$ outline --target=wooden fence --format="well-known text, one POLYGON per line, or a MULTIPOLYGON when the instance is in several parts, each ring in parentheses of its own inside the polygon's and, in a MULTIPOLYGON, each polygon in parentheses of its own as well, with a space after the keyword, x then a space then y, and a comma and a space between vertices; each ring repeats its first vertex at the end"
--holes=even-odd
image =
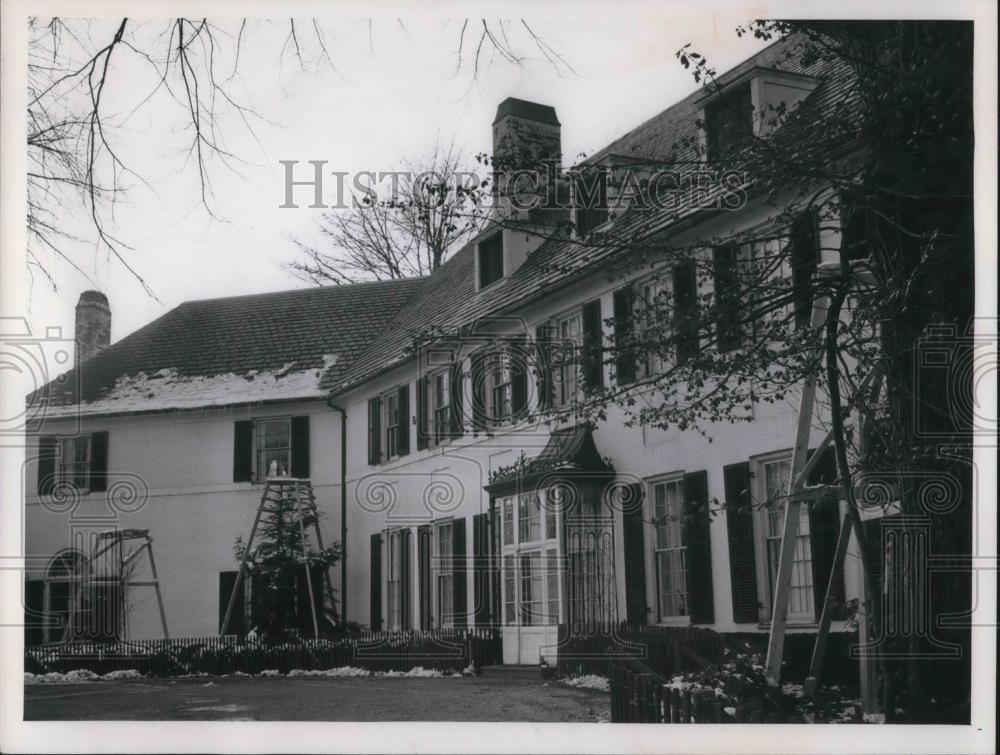
POLYGON ((409 671, 417 666, 449 673, 460 672, 471 663, 482 666, 500 663, 501 643, 499 631, 491 628, 438 629, 430 632, 365 632, 356 637, 332 640, 304 639, 296 642, 270 643, 259 639, 220 637, 150 640, 109 643, 78 642, 25 649, 25 671, 37 674, 85 669, 101 675, 112 671, 133 669, 146 676, 165 677, 204 673, 214 675, 240 673, 255 674, 271 669, 283 674, 294 669, 321 670, 350 666, 373 671, 409 671))
POLYGON ((596 674, 610 678, 616 666, 627 660, 667 678, 679 673, 697 670, 722 659, 725 642, 723 636, 707 628, 689 626, 677 627, 613 624, 588 628, 585 633, 567 625, 560 626, 557 667, 560 675, 596 674))
POLYGON ((688 687, 683 689, 669 686, 657 675, 633 670, 623 665, 614 665, 610 678, 610 696, 611 720, 615 723, 739 723, 747 720, 742 706, 725 707, 721 704, 715 690, 708 688, 688 687))

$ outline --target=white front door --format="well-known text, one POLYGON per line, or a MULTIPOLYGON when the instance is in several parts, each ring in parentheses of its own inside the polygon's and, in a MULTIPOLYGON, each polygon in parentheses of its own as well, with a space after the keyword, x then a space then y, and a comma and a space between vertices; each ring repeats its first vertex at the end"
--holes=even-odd
POLYGON ((557 512, 545 508, 543 495, 532 492, 503 498, 498 501, 501 541, 501 607, 503 627, 503 663, 508 664, 537 664, 543 656, 550 665, 555 663, 562 601, 562 587, 557 512))

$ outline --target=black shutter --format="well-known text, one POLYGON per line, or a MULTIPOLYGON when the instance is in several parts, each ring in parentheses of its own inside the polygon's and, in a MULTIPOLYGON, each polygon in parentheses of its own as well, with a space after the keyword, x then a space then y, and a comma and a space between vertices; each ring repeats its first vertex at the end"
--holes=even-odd
POLYGON ((431 605, 431 578, 430 573, 431 551, 431 527, 427 525, 420 525, 417 530, 418 564, 419 627, 422 632, 430 629, 431 605))
POLYGON ((522 419, 528 414, 528 398, 527 381, 528 363, 526 338, 515 338, 511 345, 512 412, 514 421, 522 419))
POLYGON ((309 416, 296 416, 291 418, 291 476, 297 478, 308 479, 310 475, 310 427, 309 416))
MULTIPOLYGON (((238 571, 224 571, 219 573, 219 631, 221 635, 226 613, 236 581, 238 571)), ((243 585, 241 585, 233 610, 227 630, 227 634, 245 635, 244 616, 245 610, 243 590, 243 585)))
POLYGON ((613 305, 615 356, 616 380, 619 386, 627 385, 635 381, 636 375, 636 363, 635 356, 629 342, 633 332, 634 302, 632 285, 627 285, 613 292, 613 305))
POLYGON ((485 383, 484 354, 480 353, 473 356, 471 360, 472 408, 472 424, 474 433, 486 429, 485 383))
POLYGON ((381 604, 382 596, 381 551, 381 537, 380 533, 371 534, 370 542, 370 630, 375 631, 380 631, 382 627, 382 608, 381 604))
POLYGON ((739 348, 742 342, 740 296, 740 284, 737 266, 737 247, 731 244, 713 249, 714 296, 716 311, 715 321, 718 352, 726 352, 739 348))
POLYGON ((474 622, 476 627, 484 627, 489 625, 490 612, 489 605, 489 556, 490 552, 489 537, 489 515, 484 513, 473 516, 473 568, 474 590, 474 622))
POLYGON ((535 336, 537 365, 536 366, 536 375, 538 399, 538 409, 541 414, 547 411, 551 405, 552 389, 551 350, 550 326, 546 322, 536 327, 535 336))
POLYGON ((591 389, 603 387, 603 330, 601 312, 601 301, 597 299, 584 304, 582 310, 583 350, 583 376, 586 386, 591 389))
MULTIPOLYGON (((817 620, 820 616, 836 553, 837 541, 840 529, 839 496, 834 495, 824 499, 811 502, 808 506, 814 592, 814 604, 817 620)), ((835 450, 832 445, 826 447, 820 460, 809 476, 808 485, 834 484, 837 478, 835 450)), ((833 614, 836 619, 844 615, 845 592, 843 573, 843 565, 841 563, 831 596, 837 609, 833 614)))
POLYGON ((687 552, 689 608, 692 624, 714 623, 714 609, 709 528, 707 471, 699 471, 684 475, 685 516, 687 552))
POLYGON ((38 579, 26 579, 24 585, 24 642, 26 647, 38 645, 43 642, 43 629, 45 617, 44 610, 44 580, 38 579))
POLYGON ((295 584, 296 594, 296 606, 299 631, 305 636, 313 636, 314 632, 312 618, 312 606, 310 602, 309 591, 310 580, 312 587, 312 596, 315 606, 318 630, 322 633, 326 621, 324 613, 323 584, 323 569, 317 565, 312 566, 308 580, 306 574, 306 564, 301 564, 297 567, 295 584))
POLYGON ((253 420, 239 420, 234 423, 233 482, 244 482, 252 480, 253 472, 253 420))
POLYGON ((697 274, 695 264, 688 260, 675 266, 672 271, 674 307, 674 318, 676 353, 678 363, 682 363, 697 355, 700 347, 699 336, 697 287, 697 274))
POLYGON ((453 522, 452 528, 453 578, 454 596, 453 603, 454 609, 453 626, 458 627, 467 627, 467 581, 466 572, 467 568, 466 533, 466 525, 465 518, 456 518, 453 522))
POLYGON ((647 623, 646 588, 645 539, 643 513, 643 504, 646 490, 642 483, 630 485, 624 499, 627 503, 623 511, 623 542, 625 578, 625 597, 627 622, 632 625, 642 625, 647 623))
POLYGON ((107 490, 108 468, 108 455, 109 435, 108 431, 99 431, 91 433, 90 441, 90 458, 89 481, 88 487, 91 492, 103 492, 107 490))
POLYGON ((463 368, 461 359, 451 366, 450 382, 451 420, 450 434, 452 438, 462 437, 464 431, 464 422, 463 405, 464 401, 463 388, 463 368))
POLYGON ((813 296, 812 277, 818 265, 820 256, 818 226, 818 214, 814 211, 799 215, 792 225, 789 239, 793 289, 794 314, 796 326, 801 328, 810 326, 813 304, 813 296))
POLYGON ((38 495, 51 495, 55 480, 58 439, 53 436, 40 436, 39 441, 37 479, 38 495))
POLYGON ((410 551, 410 528, 405 528, 400 533, 400 554, 401 610, 401 630, 412 630, 411 606, 410 551))
POLYGON ((381 459, 380 434, 381 432, 381 400, 379 396, 368 400, 368 461, 369 465, 376 465, 380 463, 381 459))
POLYGON ((423 450, 428 447, 429 437, 428 408, 429 379, 426 375, 418 378, 416 382, 416 405, 417 427, 417 437, 416 444, 417 450, 423 450))
POLYGON ((756 576, 756 565, 753 526, 753 512, 750 485, 750 466, 748 461, 724 466, 725 510, 727 528, 733 614, 734 623, 755 622, 759 620, 756 576))
POLYGON ((411 417, 409 407, 409 383, 402 385, 398 390, 398 408, 399 420, 397 446, 398 452, 398 456, 406 456, 410 451, 410 437, 411 417))
POLYGON ((871 573, 871 581, 874 588, 881 594, 885 555, 885 549, 883 541, 883 517, 865 520, 862 524, 866 542, 866 555, 871 573))

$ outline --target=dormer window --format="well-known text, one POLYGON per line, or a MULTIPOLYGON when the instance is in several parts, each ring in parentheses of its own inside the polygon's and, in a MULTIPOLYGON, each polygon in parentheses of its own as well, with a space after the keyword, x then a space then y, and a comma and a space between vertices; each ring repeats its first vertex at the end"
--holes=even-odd
POLYGON ((483 289, 504 277, 503 233, 497 233, 480 242, 477 248, 479 276, 479 289, 483 289))
POLYGON ((594 229, 606 222, 608 218, 608 172, 599 168, 582 171, 574 177, 574 202, 576 218, 575 223, 577 238, 584 238, 594 229))
POLYGON ((753 106, 750 80, 719 96, 705 107, 705 121, 707 160, 711 162, 723 160, 730 157, 749 145, 753 138, 753 106))

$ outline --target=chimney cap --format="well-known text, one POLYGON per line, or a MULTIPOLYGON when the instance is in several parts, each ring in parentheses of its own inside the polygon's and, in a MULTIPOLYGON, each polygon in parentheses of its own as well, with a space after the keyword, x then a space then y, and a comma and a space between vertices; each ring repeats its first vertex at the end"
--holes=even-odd
POLYGON ((557 126, 561 125, 557 118, 554 107, 519 99, 512 97, 508 97, 499 104, 494 121, 494 125, 506 116, 513 116, 546 124, 557 126))
POLYGON ((107 306, 109 303, 106 295, 99 291, 95 290, 86 290, 80 294, 77 306, 88 304, 101 304, 107 306))

